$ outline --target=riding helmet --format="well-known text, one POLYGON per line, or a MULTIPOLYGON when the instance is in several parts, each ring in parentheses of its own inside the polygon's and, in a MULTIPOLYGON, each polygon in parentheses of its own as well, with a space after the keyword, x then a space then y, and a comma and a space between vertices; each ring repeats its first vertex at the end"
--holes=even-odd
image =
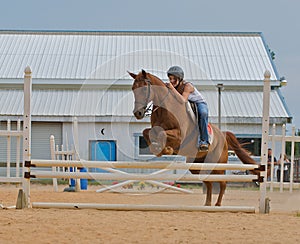
POLYGON ((181 80, 184 78, 184 72, 182 68, 178 66, 173 66, 169 68, 167 72, 168 77, 169 75, 173 75, 177 77, 181 80))

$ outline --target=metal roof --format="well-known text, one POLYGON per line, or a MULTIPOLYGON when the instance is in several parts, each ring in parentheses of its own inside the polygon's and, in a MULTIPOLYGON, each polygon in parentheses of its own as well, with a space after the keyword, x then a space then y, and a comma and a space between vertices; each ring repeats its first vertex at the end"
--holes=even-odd
POLYGON ((22 79, 24 68, 29 65, 33 72, 33 78, 37 81, 43 79, 58 79, 62 82, 67 79, 76 80, 94 79, 105 80, 131 79, 127 74, 127 70, 135 72, 142 68, 154 73, 164 73, 172 65, 179 65, 184 68, 187 80, 238 81, 240 86, 242 81, 262 81, 264 72, 269 69, 271 76, 271 80, 278 80, 278 76, 261 33, 225 33, 179 32, 81 32, 19 31, 0 31, 0 79, 22 79))
MULTIPOLYGON (((107 32, 43 31, 0 31, 0 96, 0 118, 13 117, 21 117, 23 113, 23 90, 17 90, 15 84, 23 85, 24 68, 29 65, 32 71, 33 81, 32 114, 34 120, 67 121, 74 116, 85 120, 89 119, 119 121, 123 118, 132 122, 133 96, 128 86, 121 90, 120 85, 131 85, 133 80, 126 71, 138 72, 142 68, 163 78, 167 78, 165 71, 172 65, 181 65, 185 71, 185 78, 201 88, 205 86, 215 87, 217 83, 223 83, 227 87, 254 86, 254 88, 237 90, 227 89, 222 92, 222 118, 235 121, 246 119, 260 123, 262 112, 262 92, 253 90, 263 85, 263 75, 266 70, 270 70, 272 85, 278 85, 278 74, 270 56, 268 48, 261 33, 179 32, 107 32)), ((272 90, 270 113, 271 118, 284 119, 290 118, 286 105, 278 90, 272 90)), ((208 101, 211 119, 217 118, 217 90, 201 90, 208 101)))
MULTIPOLYGON (((32 95, 32 120, 43 120, 48 117, 48 120, 69 121, 71 117, 75 116, 84 120, 94 117, 96 122, 101 117, 105 117, 111 121, 120 121, 120 118, 126 118, 128 122, 133 120, 133 108, 134 100, 132 91, 122 89, 116 90, 115 89, 101 90, 96 89, 92 90, 63 90, 44 89, 40 90, 33 90, 32 95)), ((231 119, 237 120, 242 119, 252 120, 252 122, 261 123, 262 113, 262 91, 225 91, 222 92, 222 118, 226 120, 231 119)), ((0 92, 0 114, 3 119, 13 116, 22 118, 23 112, 23 90, 9 89, 2 89, 0 92)), ((276 90, 272 90, 270 96, 270 118, 276 118, 287 119, 289 116, 282 103, 280 96, 276 90)), ((215 90, 207 90, 202 93, 207 100, 209 107, 209 118, 216 119, 218 115, 218 92, 215 90)))

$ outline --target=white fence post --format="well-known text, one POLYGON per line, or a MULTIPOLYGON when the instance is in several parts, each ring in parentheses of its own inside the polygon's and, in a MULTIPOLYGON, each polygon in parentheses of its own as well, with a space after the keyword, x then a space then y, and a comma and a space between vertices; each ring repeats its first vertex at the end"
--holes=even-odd
MULTIPOLYGON (((29 176, 30 174, 30 167, 25 167, 25 161, 27 161, 31 160, 31 104, 32 82, 32 78, 31 74, 32 74, 31 70, 29 66, 28 65, 25 69, 24 82, 24 112, 23 117, 24 115, 23 122, 23 173, 25 177, 26 172, 29 176)), ((23 182, 23 188, 25 195, 25 201, 26 207, 29 207, 30 201, 30 175, 29 177, 24 179, 23 182)))
MULTIPOLYGON (((270 179, 270 192, 273 192, 274 176, 274 151, 272 150, 271 166, 270 179)), ((270 148, 274 149, 275 147, 275 134, 276 126, 277 125, 273 124, 272 129, 272 147, 270 148)))
POLYGON ((286 138, 285 140, 286 134, 286 127, 284 123, 282 126, 282 131, 281 148, 281 157, 279 158, 280 162, 280 192, 283 192, 284 173, 284 160, 285 150, 285 146, 286 138))
MULTIPOLYGON (((80 160, 79 149, 79 145, 78 128, 78 122, 77 117, 75 117, 73 123, 73 134, 74 138, 75 154, 75 158, 76 160, 80 160)), ((75 179, 75 191, 80 191, 81 189, 80 181, 79 179, 75 179)), ((77 168, 74 168, 75 171, 77 171, 77 168)))
MULTIPOLYGON (((20 156, 21 140, 21 136, 17 136, 17 142, 16 149, 17 147, 16 156, 16 177, 20 177, 20 156)), ((20 132, 21 130, 21 123, 20 119, 18 119, 17 124, 17 131, 20 132)))
MULTIPOLYGON (((53 135, 51 135, 50 138, 50 148, 51 158, 52 160, 56 160, 55 151, 55 140, 53 135)), ((55 178, 53 178, 53 187, 55 192, 58 192, 58 186, 57 179, 55 178)), ((52 171, 55 172, 57 171, 57 167, 52 167, 52 171)))
POLYGON ((262 183, 260 185, 260 193, 259 208, 259 212, 262 213, 266 213, 266 191, 267 173, 267 169, 268 153, 267 155, 268 147, 269 123, 269 116, 270 94, 270 79, 271 75, 269 71, 266 71, 264 74, 263 98, 263 111, 262 132, 262 143, 261 152, 262 160, 261 164, 266 166, 264 167, 266 167, 264 172, 261 172, 264 179, 262 183))
POLYGON ((291 152, 290 169, 290 186, 289 191, 291 192, 293 191, 294 173, 294 159, 295 149, 294 151, 295 147, 295 126, 293 126, 292 129, 292 135, 291 148, 291 152))

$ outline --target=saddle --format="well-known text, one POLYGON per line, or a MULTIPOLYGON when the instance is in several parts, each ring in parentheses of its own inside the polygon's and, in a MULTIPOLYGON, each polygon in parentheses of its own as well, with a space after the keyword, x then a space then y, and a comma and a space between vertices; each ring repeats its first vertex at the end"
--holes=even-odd
POLYGON ((189 101, 191 108, 194 113, 196 117, 197 119, 198 117, 198 112, 196 106, 194 102, 189 101))

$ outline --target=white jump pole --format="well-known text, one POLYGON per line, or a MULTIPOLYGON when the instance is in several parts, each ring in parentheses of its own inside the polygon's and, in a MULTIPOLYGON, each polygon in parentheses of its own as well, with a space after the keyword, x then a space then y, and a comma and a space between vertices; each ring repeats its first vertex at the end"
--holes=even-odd
POLYGON ((101 173, 79 172, 58 172, 44 171, 36 170, 38 171, 31 170, 31 177, 36 178, 72 178, 83 179, 106 180, 134 180, 138 181, 155 180, 159 180, 163 181, 165 180, 176 181, 180 180, 185 181, 214 181, 219 182, 219 181, 242 182, 250 182, 258 179, 256 175, 207 175, 201 174, 197 175, 193 174, 187 175, 177 175, 164 173, 158 174, 148 174, 150 175, 142 174, 135 174, 107 173, 101 173))
POLYGON ((270 96, 270 79, 271 75, 269 71, 265 71, 264 76, 263 97, 263 111, 262 132, 262 139, 261 156, 262 160, 261 165, 265 165, 265 171, 260 172, 264 178, 263 182, 260 183, 260 191, 259 208, 259 212, 262 213, 266 213, 266 189, 267 173, 267 169, 268 153, 267 155, 268 147, 269 123, 269 118, 270 96))
MULTIPOLYGON (((145 181, 148 182, 148 183, 162 187, 166 189, 170 189, 181 192, 188 193, 193 193, 192 191, 176 187, 163 183, 157 181, 147 180, 145 181)), ((123 182, 107 187, 96 190, 96 192, 100 193, 105 191, 120 187, 121 186, 135 182, 134 180, 126 180, 128 181, 123 182)), ((110 171, 112 173, 119 173, 121 174, 132 175, 129 173, 118 170, 110 168, 106 170, 110 171)), ((150 175, 160 174, 164 172, 170 171, 170 169, 161 169, 161 170, 153 172, 150 175)))
MULTIPOLYGON (((32 74, 31 70, 29 66, 28 65, 25 69, 24 82, 24 105, 23 126, 23 162, 28 161, 31 159, 31 104, 32 82, 32 74)), ((23 188, 25 195, 25 203, 26 207, 29 207, 30 201, 30 177, 28 178, 24 177, 26 178, 23 181, 23 188)), ((24 162, 23 164, 23 174, 30 174, 30 167, 24 167, 24 162)))
POLYGON ((69 161, 57 160, 30 160, 32 167, 71 167, 104 168, 137 168, 158 169, 162 169, 175 170, 175 169, 182 170, 246 170, 253 170, 259 168, 259 165, 249 165, 229 164, 207 163, 193 163, 171 162, 158 161, 152 162, 141 162, 111 161, 88 161, 82 160, 78 161, 74 160, 69 161))
POLYGON ((154 205, 146 204, 142 205, 124 204, 105 204, 83 203, 62 203, 40 202, 36 202, 32 203, 32 208, 50 208, 73 209, 96 209, 100 210, 131 211, 194 211, 217 212, 236 212, 255 213, 255 207, 231 206, 219 206, 215 207, 211 206, 194 206, 172 205, 154 205))

